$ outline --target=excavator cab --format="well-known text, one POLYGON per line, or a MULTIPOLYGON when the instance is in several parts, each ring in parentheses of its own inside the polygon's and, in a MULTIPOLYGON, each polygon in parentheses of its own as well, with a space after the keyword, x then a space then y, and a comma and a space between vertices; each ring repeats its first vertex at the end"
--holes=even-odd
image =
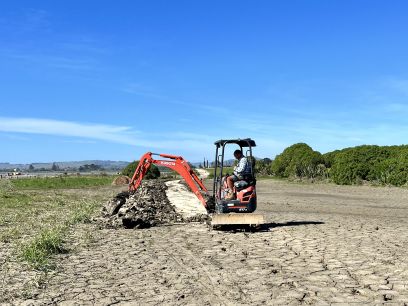
POLYGON ((256 210, 257 205, 255 167, 255 160, 252 153, 252 148, 256 146, 255 141, 249 138, 244 139, 239 139, 219 140, 215 142, 216 150, 214 170, 213 195, 215 201, 214 214, 212 220, 212 225, 221 225, 242 224, 259 225, 263 223, 264 219, 262 215, 251 214, 256 210), (226 179, 229 174, 225 170, 225 157, 226 147, 230 145, 239 146, 242 153, 247 159, 250 164, 251 172, 243 177, 243 179, 235 182, 233 191, 235 195, 235 199, 230 200, 226 198, 228 188, 226 179))

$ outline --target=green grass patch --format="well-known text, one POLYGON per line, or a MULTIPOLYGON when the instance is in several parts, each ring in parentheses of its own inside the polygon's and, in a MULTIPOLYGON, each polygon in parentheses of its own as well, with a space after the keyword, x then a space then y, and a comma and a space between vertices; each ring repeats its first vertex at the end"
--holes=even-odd
POLYGON ((69 224, 84 223, 88 223, 91 221, 91 217, 92 215, 96 210, 99 206, 98 202, 96 201, 82 201, 77 204, 77 205, 73 210, 73 211, 68 222, 69 224))
POLYGON ((29 178, 13 179, 12 183, 15 189, 53 189, 76 188, 92 187, 103 186, 107 186, 111 184, 114 176, 60 176, 58 177, 29 178))
POLYGON ((68 251, 64 246, 64 239, 66 236, 70 227, 78 223, 86 223, 91 221, 91 217, 97 208, 98 204, 97 201, 86 201, 82 200, 73 207, 71 212, 67 217, 67 218, 58 224, 44 229, 32 240, 21 245, 21 250, 20 252, 22 260, 27 262, 34 268, 38 270, 45 271, 51 270, 55 267, 52 262, 52 256, 56 254, 66 253, 68 251))
POLYGON ((12 209, 25 208, 30 205, 33 201, 34 200, 32 196, 18 192, 12 192, 14 193, 9 193, 1 195, 0 196, 0 201, 1 209, 12 209))
POLYGON ((3 229, 0 233, 0 242, 6 243, 10 243, 14 240, 19 238, 20 237, 22 233, 21 232, 18 228, 12 228, 8 229, 3 229))
POLYGON ((21 255, 22 259, 32 265, 35 269, 45 271, 54 268, 50 261, 50 257, 55 254, 65 253, 64 242, 63 237, 65 233, 66 229, 64 226, 59 228, 45 229, 35 238, 27 244, 22 245, 21 250, 21 255))
MULTIPOLYGON (((0 180, 0 243, 23 262, 27 263, 36 270, 47 271, 55 267, 55 260, 54 255, 66 252, 69 248, 67 236, 75 230, 74 225, 78 223, 85 223, 90 222, 93 215, 105 200, 116 193, 116 188, 89 188, 87 187, 110 186, 113 179, 113 176, 80 176, 78 177, 56 177, 34 178, 23 178, 8 180, 0 180)), ((0 266, 0 274, 2 273, 0 266)))
MULTIPOLYGON (((227 174, 232 175, 234 170, 234 167, 223 167, 223 176, 225 176, 227 174)), ((213 179, 214 177, 214 168, 206 168, 208 169, 204 169, 209 173, 208 179, 213 179)), ((217 177, 219 174, 219 168, 217 171, 217 177)))
POLYGON ((270 175, 257 175, 256 178, 258 180, 282 180, 284 179, 280 178, 270 175))

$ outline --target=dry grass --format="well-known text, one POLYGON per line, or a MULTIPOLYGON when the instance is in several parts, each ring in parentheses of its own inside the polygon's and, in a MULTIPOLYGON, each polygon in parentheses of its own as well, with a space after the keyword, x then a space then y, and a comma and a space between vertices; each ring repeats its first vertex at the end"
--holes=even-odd
MULTIPOLYGON (((7 301, 12 301, 15 297, 29 296, 32 291, 43 283, 45 278, 56 266, 55 255, 62 253, 73 251, 73 247, 66 238, 75 232, 77 224, 90 222, 93 215, 97 215, 100 208, 106 200, 118 192, 118 187, 109 186, 78 188, 63 189, 59 187, 55 189, 27 189, 10 184, 5 180, 0 180, 0 292, 5 292, 0 298, 0 304, 7 301)), ((88 237, 84 237, 83 241, 93 241, 90 233, 88 237)))

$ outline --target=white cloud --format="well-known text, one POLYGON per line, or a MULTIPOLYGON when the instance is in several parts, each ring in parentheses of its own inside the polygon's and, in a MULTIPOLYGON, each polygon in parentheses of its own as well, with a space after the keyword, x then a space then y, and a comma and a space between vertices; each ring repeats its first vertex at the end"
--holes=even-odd
POLYGON ((151 146, 152 143, 140 138, 138 132, 129 127, 100 124, 83 123, 48 119, 28 118, 14 118, 0 117, 0 132, 10 132, 32 134, 38 134, 75 137, 100 140, 131 145, 146 146, 151 146))
POLYGON ((96 141, 103 141, 142 147, 150 151, 159 151, 159 153, 166 153, 178 155, 188 154, 190 158, 201 160, 202 156, 212 156, 213 142, 216 139, 208 135, 180 132, 156 133, 147 133, 135 130, 131 127, 102 124, 84 123, 69 121, 35 118, 16 118, 0 117, 0 131, 7 135, 10 133, 35 134, 69 137, 69 139, 62 139, 62 141, 85 143, 92 143, 96 141), (70 139, 73 137, 78 139, 70 139))

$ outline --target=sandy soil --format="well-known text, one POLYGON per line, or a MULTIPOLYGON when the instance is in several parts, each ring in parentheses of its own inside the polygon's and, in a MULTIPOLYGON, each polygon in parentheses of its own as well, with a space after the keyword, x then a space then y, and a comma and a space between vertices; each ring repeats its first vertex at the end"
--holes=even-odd
POLYGON ((173 181, 169 181, 165 183, 168 188, 166 191, 166 195, 172 205, 175 206, 177 212, 185 218, 187 218, 202 214, 208 213, 198 198, 184 185, 180 183, 180 180, 175 180, 173 181))
POLYGON ((204 169, 197 168, 195 169, 198 173, 200 178, 204 180, 205 179, 209 176, 209 172, 208 171, 204 169))
MULTIPOLYGON (((304 185, 273 181, 260 181, 258 185, 259 213, 264 213, 269 223, 269 231, 252 233, 238 232, 223 232, 210 230, 203 224, 193 224, 166 226, 142 230, 110 229, 98 229, 97 225, 83 225, 86 229, 93 228, 93 242, 75 252, 59 256, 60 271, 49 280, 46 288, 32 300, 25 300, 25 304, 93 305, 256 305, 267 304, 272 305, 327 304, 346 303, 408 305, 408 190, 395 188, 354 187, 327 185, 304 185)), ((75 242, 82 229, 80 227, 70 239, 75 242)))

